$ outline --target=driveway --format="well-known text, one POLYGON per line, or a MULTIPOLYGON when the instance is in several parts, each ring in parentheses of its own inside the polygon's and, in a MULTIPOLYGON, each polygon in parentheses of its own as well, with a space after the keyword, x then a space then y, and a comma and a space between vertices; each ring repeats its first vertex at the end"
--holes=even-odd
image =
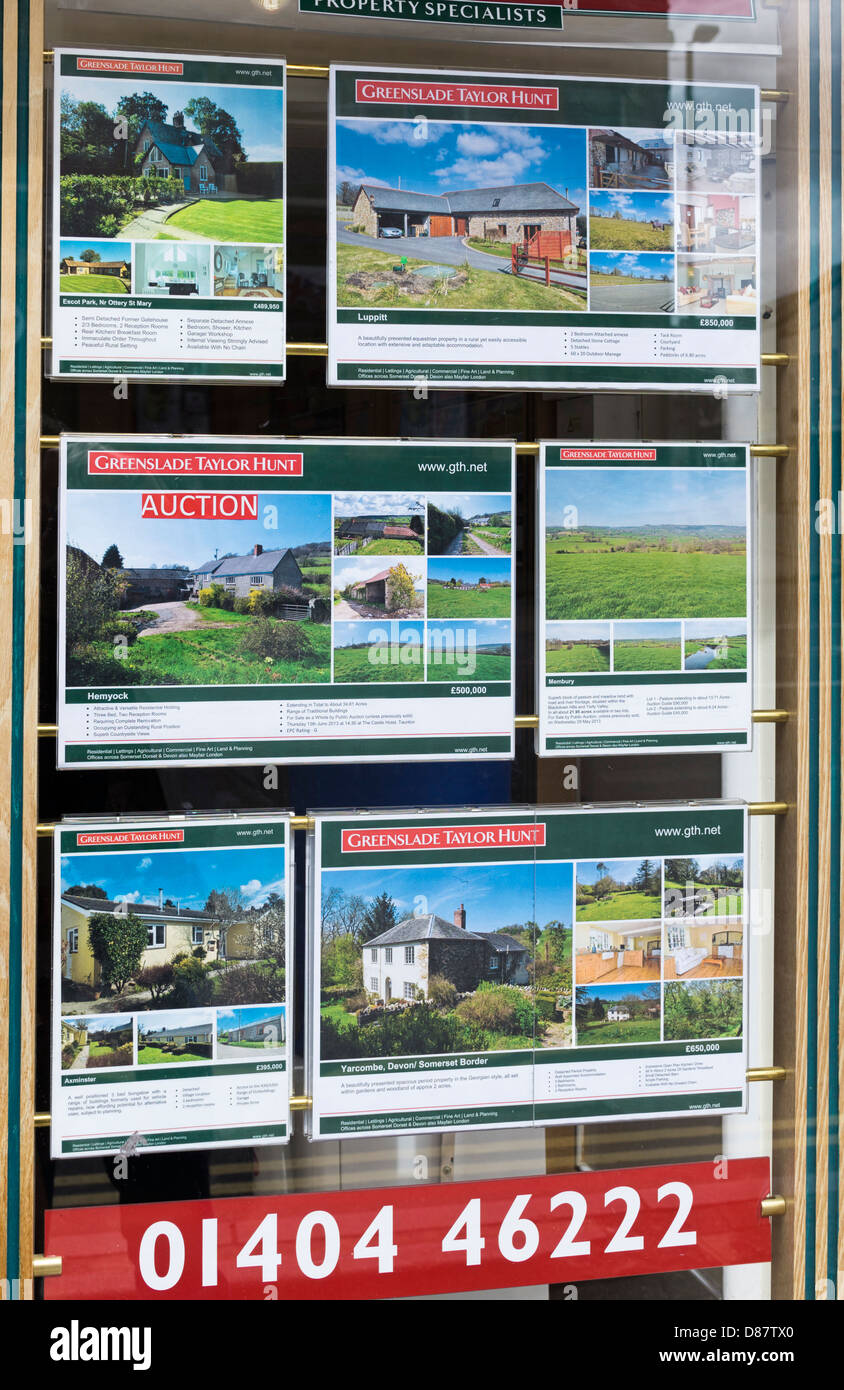
MULTIPOLYGON (((178 202, 147 208, 120 230, 120 237, 130 239, 154 239, 165 230, 165 224, 170 215, 199 200, 195 198, 186 198, 178 202)), ((168 238, 182 239, 190 241, 214 241, 215 237, 207 237, 193 231, 181 228, 174 224, 166 224, 166 234, 168 238)))
POLYGON ((188 608, 183 600, 143 604, 128 612, 155 612, 158 616, 158 621, 139 630, 139 638, 149 635, 183 631, 193 627, 199 622, 199 615, 196 610, 188 608))
POLYGON ((495 557, 510 558, 509 553, 494 546, 470 529, 469 534, 470 539, 477 545, 484 555, 495 557))
POLYGON ((480 252, 468 247, 460 237, 424 237, 376 238, 338 228, 337 233, 338 244, 357 246, 398 256, 404 255, 418 259, 425 263, 447 265, 458 267, 467 263, 478 269, 500 273, 510 273, 510 259, 480 252))
POLYGON ((629 312, 663 312, 670 313, 674 311, 674 290, 671 284, 664 282, 658 282, 654 284, 628 284, 615 286, 601 285, 590 288, 590 310, 610 313, 629 312))

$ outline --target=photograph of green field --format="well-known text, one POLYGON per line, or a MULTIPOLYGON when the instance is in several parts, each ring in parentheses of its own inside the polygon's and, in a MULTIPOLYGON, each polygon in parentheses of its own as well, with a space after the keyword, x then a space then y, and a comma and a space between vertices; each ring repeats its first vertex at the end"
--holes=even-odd
POLYGON ((486 681, 509 680, 511 676, 511 631, 509 621, 434 621, 428 623, 428 656, 427 679, 431 681, 452 681, 459 680, 486 681))
POLYGON ((620 672, 680 671, 682 664, 681 623, 663 622, 613 623, 613 671, 620 672))
POLYGON ((509 560, 486 557, 482 559, 428 559, 427 612, 429 617, 438 618, 461 617, 509 617, 511 610, 511 566, 509 560))
POLYGON ((632 251, 667 251, 673 248, 674 222, 674 203, 671 193, 646 193, 623 190, 590 191, 589 200, 589 249, 632 251))
POLYGON ((656 983, 635 984, 578 986, 575 991, 576 1047, 625 1043, 660 1042, 660 985, 656 983))
POLYGON ((546 568, 545 589, 546 619, 675 618, 717 619, 742 617, 747 611, 746 492, 744 469, 548 468, 546 486, 546 568))
POLYGON ((664 916, 672 918, 705 918, 740 917, 743 911, 744 891, 743 875, 744 861, 741 855, 666 858, 664 869, 664 916))
POLYGON ((685 623, 684 670, 747 670, 748 633, 746 619, 720 621, 717 626, 702 622, 689 622, 685 623))
POLYGON ((743 985, 740 979, 670 982, 665 985, 664 1006, 664 1038, 673 1041, 740 1037, 742 1033, 743 1009, 743 985))
POLYGON ((647 859, 579 861, 576 870, 576 922, 649 920, 661 917, 661 867, 659 859, 647 859))
POLYGON ((378 623, 343 621, 333 624, 333 683, 370 683, 422 681, 424 677, 424 624, 420 622, 383 621, 378 623))
POLYGON ((611 671, 611 624, 573 624, 553 623, 547 625, 545 636, 545 653, 546 673, 601 673, 611 671))

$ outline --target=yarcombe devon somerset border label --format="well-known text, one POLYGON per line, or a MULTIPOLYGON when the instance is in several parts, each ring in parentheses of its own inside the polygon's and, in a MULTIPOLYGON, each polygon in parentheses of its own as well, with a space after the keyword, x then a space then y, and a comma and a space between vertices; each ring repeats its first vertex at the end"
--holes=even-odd
POLYGON ((51 1147, 52 1157, 284 1143, 289 1138, 290 1036, 287 1014, 292 868, 288 813, 274 815, 62 822, 56 831, 54 875, 51 1147))
POLYGON ((59 583, 60 606, 59 765, 64 767, 338 761, 512 757, 514 737, 513 670, 513 447, 511 443, 65 436, 61 448, 59 583))
POLYGON ((743 1110, 745 1103, 745 1040, 748 914, 745 807, 736 804, 684 805, 633 808, 454 810, 385 815, 317 814, 312 848, 309 947, 312 996, 308 1012, 307 1058, 313 1101, 308 1133, 315 1139, 420 1131, 587 1122, 743 1110))
POLYGON ((473 25, 511 29, 562 30, 567 19, 578 16, 693 19, 748 20, 754 18, 754 0, 540 0, 539 4, 530 0, 505 0, 504 4, 495 0, 299 0, 299 13, 314 13, 336 18, 349 17, 429 22, 445 25, 473 25))
POLYGON ((285 364, 285 67, 284 60, 62 49, 55 51, 52 277, 52 375, 65 378, 156 378, 168 380, 284 380, 285 364))
POLYGON ((758 218, 761 155, 758 87, 340 66, 331 69, 329 129, 329 384, 488 386, 755 392, 760 371, 758 218), (502 168, 520 171, 502 182, 502 168))
POLYGON ((751 746, 752 630, 750 463, 747 445, 622 443, 578 445, 542 442, 538 486, 537 566, 539 601, 537 608, 537 753, 542 754, 746 749, 751 746))

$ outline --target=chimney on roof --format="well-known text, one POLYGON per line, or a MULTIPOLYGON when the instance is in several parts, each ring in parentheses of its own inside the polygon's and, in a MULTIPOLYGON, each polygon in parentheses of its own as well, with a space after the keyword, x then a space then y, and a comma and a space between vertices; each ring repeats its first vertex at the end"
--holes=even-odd
POLYGON ((176 111, 173 116, 172 123, 177 129, 184 129, 184 115, 182 111, 176 111))
POLYGON ((158 905, 160 910, 164 909, 163 908, 163 891, 160 887, 158 898, 158 905))
POLYGON ((460 908, 454 912, 453 917, 454 925, 459 928, 465 930, 466 926, 466 913, 464 905, 461 903, 460 908))
POLYGON ((256 558, 261 555, 263 551, 263 547, 261 543, 256 543, 253 548, 253 554, 256 558))

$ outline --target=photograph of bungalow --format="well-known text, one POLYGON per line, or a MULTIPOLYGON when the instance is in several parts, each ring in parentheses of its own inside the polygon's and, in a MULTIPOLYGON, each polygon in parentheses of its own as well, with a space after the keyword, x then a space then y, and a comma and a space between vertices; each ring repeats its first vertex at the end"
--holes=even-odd
POLYGON ((678 190, 688 189, 700 193, 755 194, 758 151, 756 141, 751 137, 708 131, 677 133, 675 144, 676 181, 678 190))
POLYGON ((77 1071, 133 1065, 133 1020, 131 1015, 112 1015, 104 1017, 86 1017, 61 1020, 61 1059, 62 1071, 77 1071))
POLYGON ((582 985, 598 982, 615 984, 630 981, 660 981, 661 935, 658 925, 646 930, 626 930, 616 925, 605 927, 578 925, 575 929, 575 952, 574 967, 576 983, 582 985))
POLYGON ((661 984, 657 981, 639 984, 578 985, 575 990, 575 1046, 586 1047, 625 1043, 659 1042, 661 1034, 661 984))
POLYGON ((743 972, 743 930, 741 926, 720 928, 700 923, 671 922, 664 925, 665 936, 663 962, 665 980, 740 977, 743 972))
POLYGON ((280 246, 241 246, 215 245, 213 251, 213 293, 215 297, 235 297, 257 299, 282 299, 284 291, 284 253, 280 246))
POLYGON ((277 1055, 284 1052, 286 1036, 286 1012, 284 1006, 269 1005, 217 1010, 216 1021, 217 1044, 216 1051, 216 1060, 243 1058, 251 1049, 277 1055))
POLYGON ((623 127, 618 129, 591 128, 588 133, 589 147, 589 187, 596 189, 613 188, 669 190, 673 181, 669 170, 674 151, 672 132, 623 127))
POLYGON ((583 308, 585 299, 585 222, 586 146, 584 130, 469 122, 427 122, 428 138, 421 142, 415 122, 360 118, 336 122, 337 237, 337 292, 339 304, 403 302, 421 303, 432 296, 448 300, 449 307, 502 308, 512 307, 583 308))
POLYGON ((709 315, 713 310, 720 314, 735 316, 744 315, 756 316, 758 312, 755 258, 695 257, 681 254, 677 259, 677 313, 709 315))
POLYGON ((180 1064, 197 1061, 211 1061, 214 1054, 214 1015, 211 1011, 188 1010, 177 1013, 149 1013, 138 1016, 137 1065, 180 1064))
POLYGON ((61 239, 59 253, 59 289, 62 294, 103 294, 112 295, 129 293, 131 288, 132 246, 130 242, 108 242, 61 239))
POLYGON ((756 199, 752 193, 706 193, 686 190, 678 192, 676 212, 677 232, 676 250, 687 253, 733 253, 754 249, 756 240, 756 199))
POLYGON ((387 616, 391 619, 423 616, 425 597, 424 582, 424 561, 407 556, 391 565, 376 557, 370 558, 338 559, 334 564, 334 620, 353 620, 357 618, 374 618, 387 616))
POLYGON ((144 1010, 178 984, 173 962, 190 960, 195 975, 213 966, 212 977, 222 981, 226 968, 257 962, 284 951, 284 852, 270 846, 188 851, 177 849, 66 855, 62 862, 59 931, 62 1015, 114 1014, 116 1005, 144 1010), (91 936, 92 924, 106 924, 112 945, 96 953, 91 936), (124 923, 136 931, 146 933, 145 943, 134 935, 127 964, 124 923), (106 987, 109 978, 119 978, 118 987, 106 987))
POLYGON ((423 554, 425 549, 425 502, 417 495, 402 493, 339 493, 334 495, 334 552, 337 556, 423 554))

